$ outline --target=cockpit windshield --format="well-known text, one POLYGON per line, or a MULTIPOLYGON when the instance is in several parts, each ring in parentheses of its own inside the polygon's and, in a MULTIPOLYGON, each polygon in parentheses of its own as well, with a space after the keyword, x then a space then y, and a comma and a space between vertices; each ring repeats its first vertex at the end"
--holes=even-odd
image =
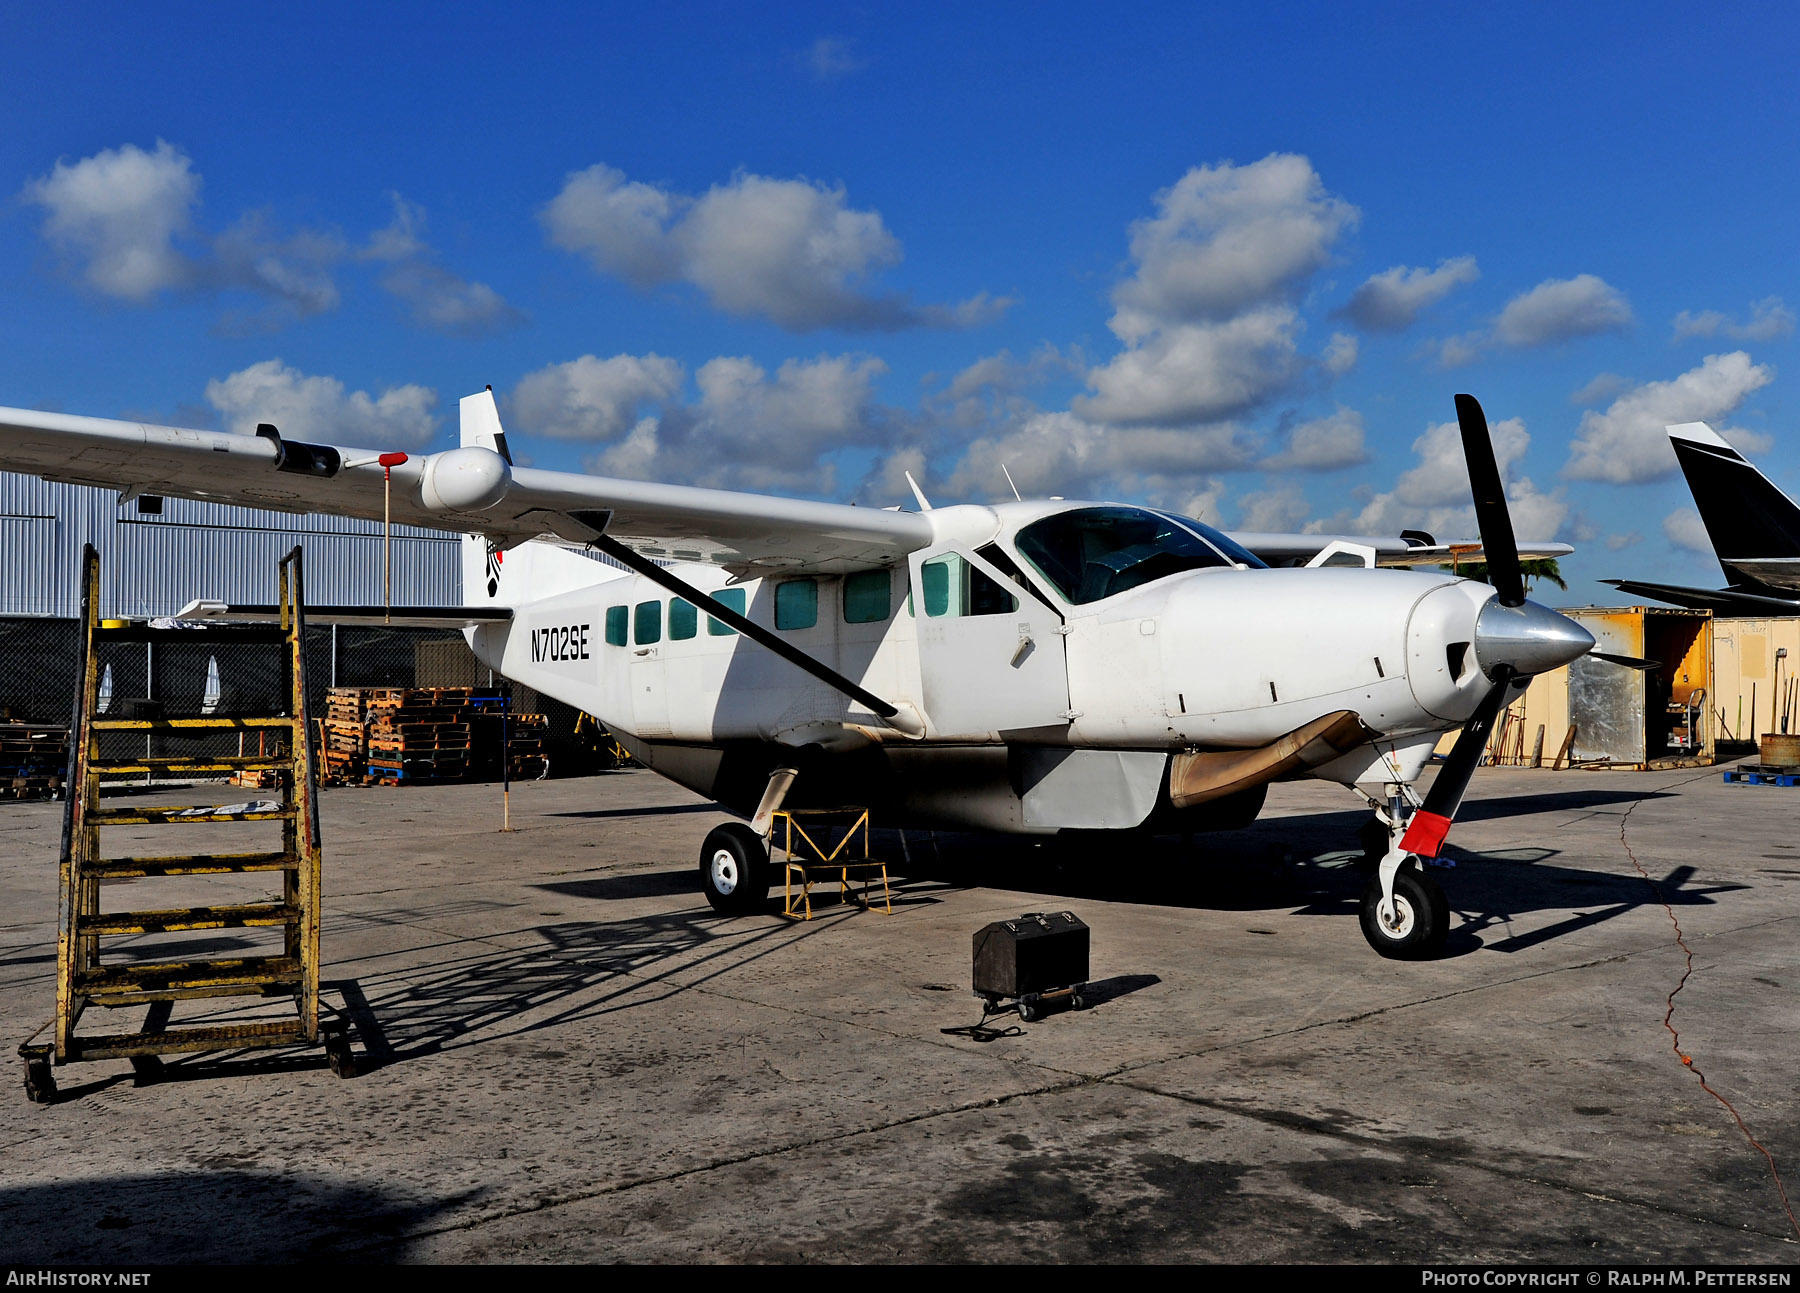
POLYGON ((1137 508, 1101 507, 1076 509, 1046 517, 1019 530, 1015 546, 1070 604, 1087 604, 1182 571, 1236 564, 1261 569, 1264 563, 1224 535, 1196 521, 1137 508))

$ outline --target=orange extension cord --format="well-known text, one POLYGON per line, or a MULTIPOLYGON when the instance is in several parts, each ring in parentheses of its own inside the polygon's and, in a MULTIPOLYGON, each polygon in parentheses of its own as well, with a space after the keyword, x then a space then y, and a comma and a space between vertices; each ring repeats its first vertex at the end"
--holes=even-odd
POLYGON ((1679 1032, 1672 1023, 1676 996, 1682 991, 1693 970, 1693 952, 1686 942, 1677 916, 1661 889, 1639 862, 1626 837, 1626 825, 1631 814, 1644 799, 1635 800, 1621 817, 1619 836, 1627 856, 1662 904, 1674 929, 1676 941, 1685 954, 1686 963, 1679 981, 1667 997, 1663 1025, 1670 1035, 1673 1052, 1684 1066, 1691 1070, 1702 1088, 1727 1110, 1749 1143, 1767 1162, 1783 1208, 1796 1236, 1800 1238, 1800 1223, 1797 1219, 1773 1156, 1756 1138, 1731 1102, 1708 1083, 1693 1057, 1681 1048, 1679 1032))

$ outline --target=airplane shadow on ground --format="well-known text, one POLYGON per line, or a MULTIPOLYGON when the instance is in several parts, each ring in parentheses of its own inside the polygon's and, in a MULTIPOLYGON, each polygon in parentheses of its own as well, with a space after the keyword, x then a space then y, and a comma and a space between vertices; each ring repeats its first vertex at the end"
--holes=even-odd
POLYGON ((483 1187, 444 1198, 408 1198, 385 1187, 270 1171, 257 1167, 255 1150, 221 1153, 199 1170, 26 1183, 0 1187, 0 1234, 6 1235, 6 1261, 19 1264, 194 1265, 288 1262, 355 1256, 358 1261, 402 1261, 409 1246, 406 1237, 455 1211, 480 1203, 483 1187))
MULTIPOLYGON (((323 983, 322 998, 349 1019, 361 1072, 466 1046, 526 1035, 619 1010, 655 1004, 712 982, 731 982, 765 957, 831 924, 722 917, 703 905, 692 868, 597 877, 531 886, 562 899, 598 903, 593 918, 454 936, 423 950, 427 962, 323 983), (693 903, 680 911, 609 919, 603 906, 614 901, 693 894, 693 903)), ((937 893, 978 888, 1031 894, 1030 907, 1089 900, 1218 911, 1279 911, 1354 921, 1370 874, 1353 842, 1365 811, 1273 817, 1241 830, 1192 838, 1087 836, 1071 841, 937 832, 875 833, 875 853, 888 858, 896 907, 939 901, 937 893)), ((1674 905, 1707 904, 1742 884, 1695 885, 1695 868, 1682 866, 1648 885, 1641 876, 1555 866, 1556 850, 1524 848, 1487 856, 1451 849, 1459 868, 1439 874, 1457 918, 1446 955, 1522 951, 1664 900, 1674 905), (1541 914, 1550 921, 1514 935, 1509 926, 1541 914)), ((1596 789, 1469 803, 1462 816, 1476 820, 1616 806, 1658 796, 1596 789)), ((171 1058, 157 1080, 180 1080, 230 1072, 320 1068, 325 1062, 317 1048, 282 1052, 171 1058)), ((385 926, 430 929, 433 918, 469 917, 516 907, 519 903, 478 901, 438 908, 350 913, 336 919, 372 930, 385 926)), ((1096 1004, 1143 985, 1134 982, 1092 995, 1096 1004)), ((66 1093, 71 1096, 130 1079, 114 1077, 66 1093)), ((779 910, 779 883, 768 910, 779 910)))
MULTIPOLYGON (((1369 818, 1362 810, 1264 819, 1243 830, 1182 838, 1091 835, 1046 841, 945 832, 909 836, 913 864, 899 869, 910 879, 1029 893, 1040 908, 1043 898, 1108 901, 1216 911, 1272 911, 1355 920, 1373 872, 1356 844, 1355 833, 1369 818)), ((1619 873, 1553 865, 1556 849, 1523 848, 1483 854, 1451 846, 1445 854, 1455 867, 1434 870, 1454 917, 1444 956, 1459 956, 1482 950, 1515 953, 1608 921, 1646 906, 1710 905, 1717 895, 1750 887, 1740 883, 1695 884, 1696 868, 1681 865, 1647 884, 1621 853, 1619 873), (1515 921, 1535 926, 1514 934, 1515 921), (1547 925, 1531 918, 1551 916, 1547 925)), ((1604 813, 1667 794, 1597 789, 1468 802, 1458 815, 1463 821, 1492 820, 1592 809, 1604 813)))

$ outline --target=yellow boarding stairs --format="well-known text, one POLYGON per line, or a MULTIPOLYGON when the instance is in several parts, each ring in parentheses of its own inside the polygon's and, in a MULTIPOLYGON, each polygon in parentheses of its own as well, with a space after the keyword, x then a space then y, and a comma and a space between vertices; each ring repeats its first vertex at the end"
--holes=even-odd
POLYGON ((320 1024, 319 987, 321 853, 317 811, 317 777, 307 720, 303 664, 304 625, 301 550, 296 546, 280 564, 280 624, 178 630, 99 622, 99 556, 91 544, 84 552, 81 598, 83 620, 61 849, 57 993, 52 1042, 21 1044, 28 1097, 46 1103, 57 1097, 52 1065, 129 1056, 140 1069, 155 1070, 159 1054, 323 1044, 336 1074, 351 1077, 355 1064, 340 1020, 320 1024), (287 713, 254 717, 114 718, 100 713, 99 646, 114 643, 202 643, 213 642, 281 648, 287 713), (211 906, 101 912, 101 888, 116 881, 258 873, 281 875, 280 900, 211 906), (282 848, 268 851, 106 857, 100 844, 102 828, 279 821, 282 848), (101 776, 212 777, 243 771, 275 771, 278 787, 250 805, 100 807, 101 776), (281 928, 285 936, 280 954, 207 959, 121 962, 102 957, 106 940, 123 936, 243 928, 281 928), (270 753, 102 758, 102 734, 117 732, 190 736, 232 731, 257 734, 270 753), (267 1021, 171 1026, 176 1001, 241 996, 291 997, 296 1015, 267 1021), (117 1008, 148 1006, 145 1022, 138 1031, 76 1032, 88 1007, 117 1008))
POLYGON ((862 807, 848 807, 833 809, 778 809, 772 814, 770 837, 772 859, 779 839, 784 871, 783 915, 807 921, 813 918, 811 895, 814 884, 836 882, 839 902, 846 902, 854 896, 864 909, 874 909, 870 891, 879 877, 883 914, 892 915, 892 901, 885 861, 871 856, 869 841, 869 812, 862 807), (852 875, 861 879, 860 893, 852 894, 852 875), (831 835, 841 831, 841 835, 833 845, 831 835))

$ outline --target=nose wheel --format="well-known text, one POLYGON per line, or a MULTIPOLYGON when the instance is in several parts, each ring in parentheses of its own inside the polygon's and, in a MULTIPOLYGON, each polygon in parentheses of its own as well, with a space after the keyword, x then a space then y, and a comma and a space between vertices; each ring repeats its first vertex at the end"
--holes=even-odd
POLYGON ((1360 924, 1366 939, 1378 954, 1388 959, 1413 960, 1429 959, 1441 953, 1448 930, 1449 917, 1448 904, 1440 886, 1411 858, 1393 875, 1393 896, 1390 904, 1385 898, 1379 875, 1365 888, 1360 907, 1360 924))

